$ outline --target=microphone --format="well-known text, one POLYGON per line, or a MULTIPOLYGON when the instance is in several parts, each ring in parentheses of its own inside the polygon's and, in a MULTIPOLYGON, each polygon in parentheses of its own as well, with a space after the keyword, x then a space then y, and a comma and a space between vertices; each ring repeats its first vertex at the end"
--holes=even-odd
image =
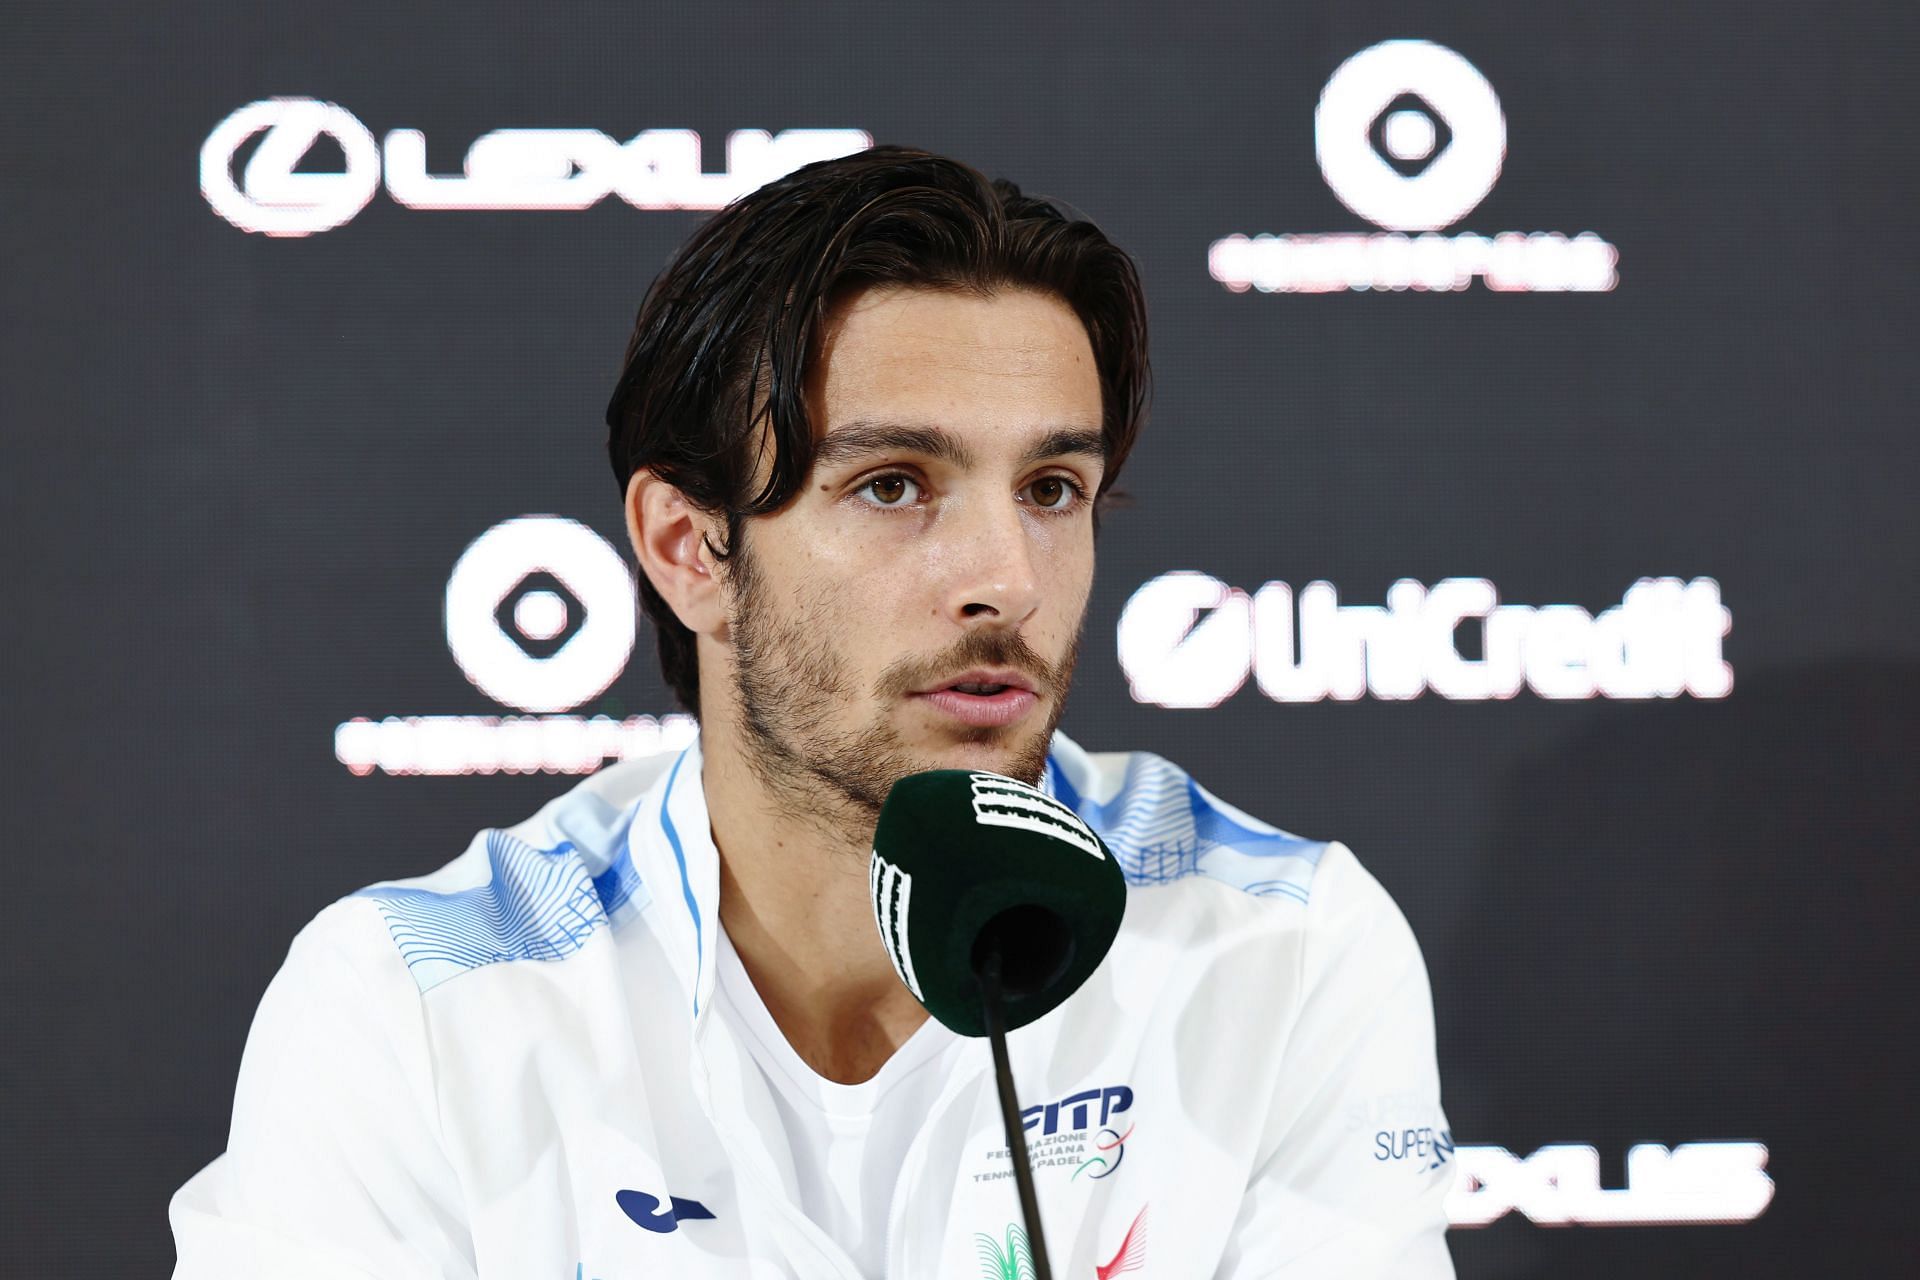
POLYGON ((1118 933, 1127 900, 1124 873, 1096 834, 1071 810, 1025 782, 985 771, 939 770, 908 775, 895 783, 881 809, 870 864, 870 890, 877 925, 898 976, 932 1016, 960 1035, 990 1039, 1010 1157, 1036 1265, 1036 1280, 1051 1278, 1006 1043, 1006 1034, 1045 1015, 1071 996, 1098 968, 1118 933))

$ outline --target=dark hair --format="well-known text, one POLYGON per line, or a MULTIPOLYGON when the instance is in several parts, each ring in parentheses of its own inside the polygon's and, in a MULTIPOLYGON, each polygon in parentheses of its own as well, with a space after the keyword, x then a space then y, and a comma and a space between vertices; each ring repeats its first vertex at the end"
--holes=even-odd
MULTIPOLYGON (((1009 286, 1055 294, 1073 308, 1086 328, 1103 392, 1104 495, 1132 447, 1144 414, 1149 378, 1144 300, 1134 264, 1094 226, 958 162, 918 150, 887 146, 808 165, 751 193, 705 222, 654 281, 639 310, 623 370, 607 409, 609 459, 623 496, 634 471, 648 468, 703 512, 725 513, 727 546, 710 548, 723 560, 736 549, 744 517, 777 511, 797 493, 811 465, 814 437, 805 402, 805 378, 831 306, 856 288, 885 284, 989 294, 1009 286), (772 467, 756 492, 751 493, 762 421, 771 433, 772 467)), ((643 606, 655 626, 664 677, 684 707, 698 714, 698 671, 694 639, 642 572, 639 584, 643 606)))

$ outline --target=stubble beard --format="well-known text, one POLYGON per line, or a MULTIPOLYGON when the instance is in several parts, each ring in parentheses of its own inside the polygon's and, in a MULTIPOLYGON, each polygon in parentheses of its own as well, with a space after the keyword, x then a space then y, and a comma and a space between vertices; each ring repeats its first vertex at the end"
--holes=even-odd
POLYGON ((986 629, 970 632, 934 659, 903 658, 884 670, 870 699, 855 688, 853 674, 833 644, 832 626, 805 616, 781 617, 741 538, 727 568, 732 604, 728 627, 733 648, 732 677, 746 764, 779 806, 794 819, 824 828, 863 846, 869 842, 884 799, 899 778, 948 763, 915 754, 890 721, 890 711, 907 696, 934 681, 976 666, 1006 666, 1025 673, 1047 701, 1046 721, 1039 731, 986 726, 966 729, 954 735, 959 742, 1018 744, 997 771, 1037 786, 1054 732, 1062 717, 1081 642, 1084 611, 1062 661, 1051 665, 1016 632, 986 629), (850 728, 837 727, 847 708, 865 700, 876 709, 868 723, 850 728))

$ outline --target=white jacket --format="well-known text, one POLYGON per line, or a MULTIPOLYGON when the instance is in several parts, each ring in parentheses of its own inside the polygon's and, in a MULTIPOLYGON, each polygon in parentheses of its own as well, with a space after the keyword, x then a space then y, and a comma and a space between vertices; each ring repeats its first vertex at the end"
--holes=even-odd
MULTIPOLYGON (((482 831, 462 856, 431 876, 376 886, 329 906, 299 935, 262 1001, 242 1060, 228 1150, 179 1190, 170 1206, 181 1278, 489 1276, 512 1280, 691 1280, 721 1276, 857 1280, 848 1254, 800 1211, 769 1085, 723 1020, 710 1017, 719 881, 696 744, 681 753, 609 766, 512 829, 482 831)), ((1053 1270, 1058 1277, 1451 1277, 1443 1202, 1455 1171, 1438 1089, 1429 987, 1420 951, 1400 911, 1345 847, 1286 835, 1215 799, 1168 762, 1146 753, 1090 755, 1058 735, 1043 784, 1100 832, 1129 875, 1125 923, 1103 967, 1064 1005, 1009 1038, 1053 1270)), ((887 1237, 888 1275, 903 1280, 1030 1276, 987 1043, 980 1040, 929 1111, 895 1186, 887 1237)))

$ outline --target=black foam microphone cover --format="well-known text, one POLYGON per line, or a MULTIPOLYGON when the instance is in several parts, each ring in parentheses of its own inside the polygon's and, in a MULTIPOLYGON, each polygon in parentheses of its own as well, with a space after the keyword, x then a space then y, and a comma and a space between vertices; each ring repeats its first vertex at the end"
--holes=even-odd
POLYGON ((900 978, 935 1018, 961 1035, 986 1036, 980 976, 990 954, 998 953, 1006 1027, 1014 1030, 1050 1012, 1082 985, 1100 965, 1118 933, 1127 900, 1124 873, 1096 834, 1071 810, 1030 785, 996 773, 941 769, 907 776, 894 785, 880 812, 870 867, 870 886, 877 924, 900 978))

